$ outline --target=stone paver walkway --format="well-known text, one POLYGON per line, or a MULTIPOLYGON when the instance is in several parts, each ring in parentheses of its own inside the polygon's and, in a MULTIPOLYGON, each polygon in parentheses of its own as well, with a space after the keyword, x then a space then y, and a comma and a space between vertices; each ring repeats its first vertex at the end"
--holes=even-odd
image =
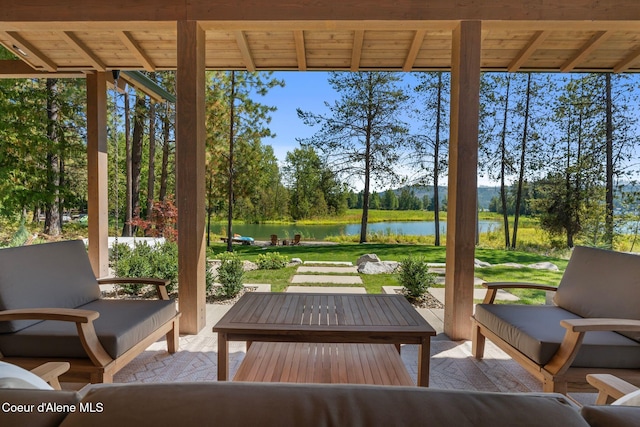
POLYGON ((366 289, 363 287, 347 287, 325 286, 289 286, 285 292, 300 293, 329 293, 338 294, 343 293, 347 294, 351 293, 358 294, 366 294, 366 289))
POLYGON ((358 272, 356 266, 333 267, 331 266, 300 266, 297 270, 297 274, 304 273, 323 273, 328 274, 332 273, 341 274, 357 274, 358 272))
POLYGON ((352 262, 342 261, 304 261, 304 263, 302 264, 309 265, 326 265, 345 266, 352 266, 353 264, 352 262))
POLYGON ((349 276, 327 275, 294 275, 292 279, 291 283, 295 284, 304 283, 316 283, 339 284, 343 284, 347 285, 354 284, 364 284, 359 276, 349 276))

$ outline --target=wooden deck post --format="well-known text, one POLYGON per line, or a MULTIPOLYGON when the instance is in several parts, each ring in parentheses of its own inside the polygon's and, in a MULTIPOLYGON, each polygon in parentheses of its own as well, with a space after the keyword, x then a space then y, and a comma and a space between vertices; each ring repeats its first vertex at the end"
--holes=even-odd
POLYGON ((179 308, 182 313, 179 331, 189 334, 197 334, 205 325, 205 274, 206 252, 204 234, 205 212, 205 34, 197 21, 177 21, 177 75, 176 164, 177 175, 176 196, 178 211, 178 246, 179 308))
POLYGON ((104 277, 108 275, 108 172, 107 143, 107 115, 106 76, 105 72, 89 72, 86 77, 87 99, 87 162, 88 184, 88 229, 89 257, 94 273, 98 277, 104 277))
POLYGON ((448 189, 447 227, 446 244, 445 311, 444 331, 452 340, 469 339, 471 335, 471 317, 473 309, 473 289, 477 197, 477 173, 481 35, 481 21, 462 21, 453 31, 451 86, 451 108, 448 189))

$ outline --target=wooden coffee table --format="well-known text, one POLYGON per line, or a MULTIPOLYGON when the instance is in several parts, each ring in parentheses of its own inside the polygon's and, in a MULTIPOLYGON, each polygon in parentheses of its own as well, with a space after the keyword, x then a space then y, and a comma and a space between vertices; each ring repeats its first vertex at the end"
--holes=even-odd
POLYGON ((399 352, 401 344, 415 344, 419 345, 418 358, 418 386, 429 386, 430 337, 436 335, 435 329, 400 295, 363 294, 262 293, 250 291, 241 297, 213 328, 218 334, 218 380, 225 382, 228 378, 229 354, 229 341, 246 341, 248 346, 254 341, 269 342, 361 343, 395 344, 399 352))

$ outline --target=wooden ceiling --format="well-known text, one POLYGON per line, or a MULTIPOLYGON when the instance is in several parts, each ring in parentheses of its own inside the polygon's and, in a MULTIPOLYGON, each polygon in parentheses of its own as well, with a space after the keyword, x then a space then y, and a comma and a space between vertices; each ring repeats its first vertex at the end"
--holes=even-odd
POLYGON ((22 0, 20 4, 0 11, 0 42, 35 71, 69 73, 91 70, 170 70, 176 68, 176 20, 195 16, 206 33, 206 68, 218 70, 391 70, 395 71, 448 70, 451 62, 452 31, 461 18, 482 20, 482 39, 481 67, 487 71, 591 71, 640 72, 640 3, 635 0, 550 0, 541 3, 522 0, 447 0, 343 1, 334 3, 308 0, 285 2, 258 0, 239 2, 193 0, 189 1, 149 0, 133 2, 84 0, 85 7, 65 0, 43 2, 22 0), (297 19, 279 19, 257 20, 258 16, 278 18, 287 15, 297 19), (136 16, 137 22, 122 19, 136 16), (363 19, 347 19, 360 14, 363 19), (225 19, 210 20, 214 15, 225 19))

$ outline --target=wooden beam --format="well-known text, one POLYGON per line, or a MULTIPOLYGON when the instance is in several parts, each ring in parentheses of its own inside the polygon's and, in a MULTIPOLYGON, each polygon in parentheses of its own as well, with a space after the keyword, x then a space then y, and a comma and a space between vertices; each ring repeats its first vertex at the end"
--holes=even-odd
POLYGON ((156 70, 156 68, 153 62, 144 51, 133 37, 128 31, 118 31, 117 34, 121 41, 126 47, 137 59, 141 63, 143 67, 146 71, 152 72, 156 70))
POLYGON ((178 65, 176 75, 177 92, 176 155, 176 196, 178 211, 178 272, 180 287, 180 302, 179 307, 182 314, 180 329, 182 333, 197 334, 205 325, 205 304, 206 300, 205 287, 206 250, 205 243, 205 142, 206 138, 205 123, 205 33, 196 21, 177 21, 177 57, 178 65))
POLYGON ((448 189, 447 230, 445 292, 445 312, 444 331, 452 340, 469 339, 471 335, 471 317, 473 310, 474 266, 477 201, 477 174, 480 74, 481 42, 481 23, 477 21, 462 21, 453 32, 451 84, 451 100, 448 189))
POLYGON ((636 63, 640 58, 640 46, 627 55, 622 61, 615 65, 613 69, 614 73, 621 73, 626 71, 630 69, 632 65, 636 63))
POLYGON ((20 78, 85 78, 86 74, 80 71, 64 71, 60 70, 54 73, 50 73, 42 70, 36 70, 29 64, 21 60, 0 60, 0 78, 9 78, 13 79, 20 78))
POLYGON ((356 30, 354 34, 354 38, 352 50, 351 65, 350 70, 353 72, 357 71, 360 67, 360 63, 362 52, 364 36, 364 30, 356 30))
POLYGON ((87 75, 87 159, 88 181, 88 249, 90 261, 96 277, 108 277, 108 170, 107 147, 107 100, 106 93, 107 77, 105 72, 94 72, 87 75))
POLYGON ((426 34, 426 30, 422 29, 420 30, 416 30, 414 36, 412 43, 404 63, 403 67, 403 71, 408 72, 412 70, 416 59, 424 40, 426 34))
POLYGON ((34 65, 39 65, 48 71, 53 72, 57 71, 57 65, 49 58, 22 37, 16 32, 10 31, 0 32, 1 37, 8 39, 12 45, 9 50, 28 63, 34 65))
POLYGON ((610 31, 597 31, 591 38, 587 43, 585 43, 575 55, 561 66, 560 70, 563 72, 569 72, 576 68, 579 63, 583 61, 601 44, 612 34, 610 31))
POLYGON ((297 61, 298 65, 298 69, 301 71, 307 71, 306 53, 304 37, 304 30, 294 30, 293 34, 294 34, 297 61))
POLYGON ((245 32, 243 31, 236 31, 235 33, 237 44, 243 58, 247 71, 253 72, 257 70, 249 47, 245 32))
POLYGON ((536 31, 535 33, 528 43, 518 54, 508 66, 508 72, 514 72, 518 71, 523 64, 529 59, 538 48, 546 39, 551 32, 545 31, 536 31))
POLYGON ((98 71, 106 71, 106 67, 104 63, 100 59, 100 58, 89 49, 84 42, 77 37, 73 32, 68 31, 64 31, 59 33, 60 37, 66 41, 74 50, 82 56, 98 71))

